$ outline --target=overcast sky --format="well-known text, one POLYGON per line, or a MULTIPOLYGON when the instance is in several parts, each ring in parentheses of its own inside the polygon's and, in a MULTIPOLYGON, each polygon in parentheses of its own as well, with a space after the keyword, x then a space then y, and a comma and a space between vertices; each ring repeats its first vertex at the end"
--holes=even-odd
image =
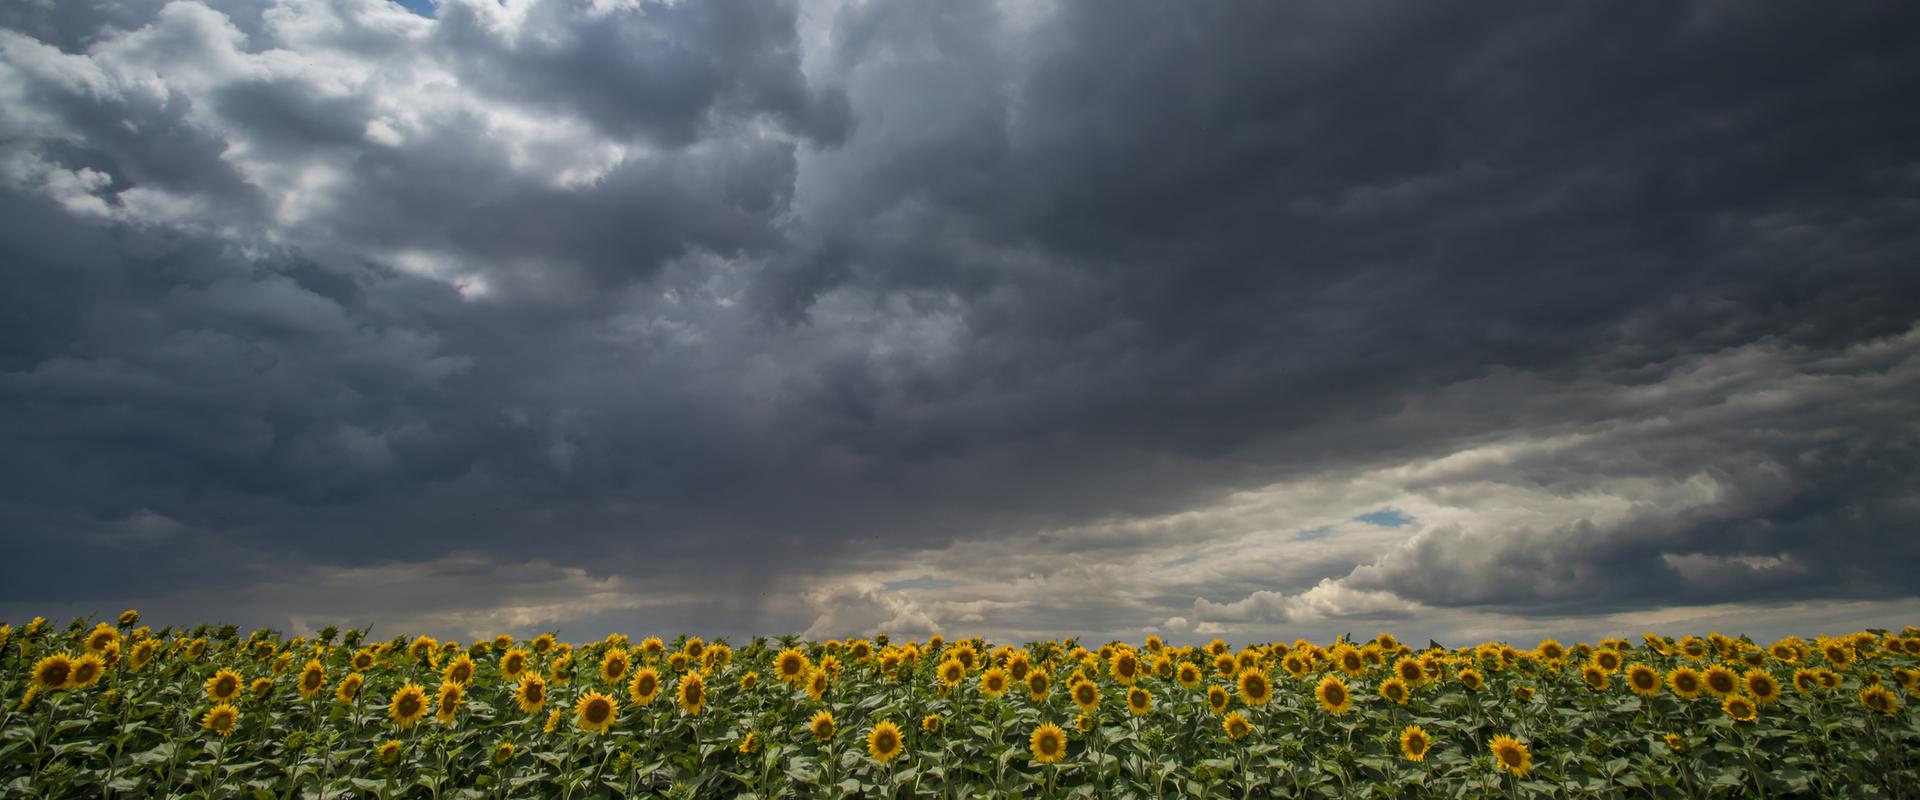
POLYGON ((144 611, 155 624, 225 621, 303 631, 333 622, 445 636, 776 633, 1285 639, 1390 630, 1417 642, 1719 630, 1769 636, 1920 623, 1920 54, 1914 3, 1287 3, 625 0, 12 0, 0 6, 0 619, 144 611))

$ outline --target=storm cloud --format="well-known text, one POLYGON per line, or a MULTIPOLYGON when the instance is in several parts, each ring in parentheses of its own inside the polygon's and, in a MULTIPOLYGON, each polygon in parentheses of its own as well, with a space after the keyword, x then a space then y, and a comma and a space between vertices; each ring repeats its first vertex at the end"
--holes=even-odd
POLYGON ((914 633, 1279 638, 1377 627, 1416 637, 1579 635, 1672 625, 1736 624, 1752 632, 1912 621, 1920 588, 1920 144, 1920 53, 1905 42, 1920 10, 1891 3, 1818 8, 1714 3, 1521 5, 553 0, 86 1, 0 7, 0 538, 0 616, 111 613, 136 605, 158 623, 217 619, 290 628, 369 622, 462 637, 504 632, 914 633))

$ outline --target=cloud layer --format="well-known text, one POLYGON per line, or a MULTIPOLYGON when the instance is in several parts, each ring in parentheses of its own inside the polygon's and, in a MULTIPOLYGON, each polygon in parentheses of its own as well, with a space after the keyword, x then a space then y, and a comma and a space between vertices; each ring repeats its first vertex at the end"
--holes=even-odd
POLYGON ((374 621, 462 636, 537 629, 843 633, 958 629, 1008 635, 1319 636, 1370 625, 1438 636, 1595 631, 1725 617, 1761 629, 1855 616, 1894 622, 1920 597, 1920 407, 1920 147, 1920 58, 1899 34, 1917 13, 1896 7, 1574 6, 1527 8, 1245 4, 444 0, 423 15, 383 0, 88 2, 9 4, 0 23, 0 477, 0 616, 118 611, 285 626, 374 621))

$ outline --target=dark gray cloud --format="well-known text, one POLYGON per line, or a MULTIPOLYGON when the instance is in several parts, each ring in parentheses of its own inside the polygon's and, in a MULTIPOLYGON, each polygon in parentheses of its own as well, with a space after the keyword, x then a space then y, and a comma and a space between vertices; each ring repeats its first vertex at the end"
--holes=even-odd
MULTIPOLYGON (((1272 5, 864 3, 443 2, 430 19, 381 1, 100 3, 17 4, 0 13, 0 127, 0 429, 0 516, 16 558, 0 569, 0 610, 145 599, 186 611, 182 577, 212 570, 236 587, 297 579, 341 587, 405 573, 435 585, 533 563, 520 599, 391 597, 396 618, 450 626, 612 623, 625 613, 732 631, 921 623, 1031 631, 1293 623, 1350 615, 1605 614, 1676 605, 1916 595, 1912 334, 1920 309, 1920 112, 1920 56, 1899 37, 1917 12, 1901 7, 1272 5), (1328 526, 1403 499, 1429 511, 1404 531, 1328 526), (1095 588, 1140 564, 1168 564, 1169 583, 1111 597, 1095 588), (919 558, 941 565, 952 585, 885 588, 919 558), (1090 594, 1036 611, 1006 587, 1090 594), (1237 490, 1289 498, 1242 512, 1237 490)), ((371 614, 318 595, 257 605, 262 622, 371 614)))

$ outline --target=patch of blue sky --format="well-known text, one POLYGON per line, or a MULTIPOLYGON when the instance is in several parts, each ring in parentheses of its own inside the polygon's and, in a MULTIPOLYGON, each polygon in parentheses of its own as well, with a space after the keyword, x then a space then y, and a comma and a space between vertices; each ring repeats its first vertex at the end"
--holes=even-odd
POLYGON ((436 17, 436 11, 433 0, 392 0, 406 9, 420 16, 431 18, 436 17))
POLYGON ((1388 508, 1355 517, 1355 521, 1385 527, 1398 527, 1412 524, 1414 519, 1395 509, 1388 508))

